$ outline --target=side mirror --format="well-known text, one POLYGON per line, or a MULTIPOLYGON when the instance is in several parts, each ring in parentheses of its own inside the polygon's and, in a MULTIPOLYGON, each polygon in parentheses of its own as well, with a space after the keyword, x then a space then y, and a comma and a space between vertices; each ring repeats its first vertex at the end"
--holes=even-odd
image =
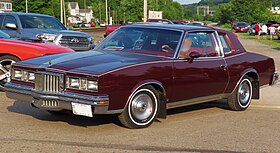
POLYGON ((17 30, 17 28, 16 24, 11 23, 7 23, 5 26, 5 27, 10 29, 17 30))
POLYGON ((195 52, 191 52, 189 55, 191 59, 192 57, 192 59, 201 57, 201 54, 199 52, 193 51, 195 52))
POLYGON ((194 51, 189 54, 190 59, 187 61, 190 63, 192 63, 195 58, 197 58, 201 57, 201 54, 198 52, 194 51))

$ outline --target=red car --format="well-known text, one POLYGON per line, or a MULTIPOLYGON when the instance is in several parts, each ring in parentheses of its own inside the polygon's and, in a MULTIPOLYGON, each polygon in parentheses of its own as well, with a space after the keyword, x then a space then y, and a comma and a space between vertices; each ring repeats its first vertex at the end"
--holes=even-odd
POLYGON ((236 22, 232 23, 232 30, 236 32, 244 32, 244 33, 248 32, 249 28, 249 24, 245 22, 236 22))
POLYGON ((260 95, 260 87, 266 85, 274 85, 279 76, 275 71, 274 59, 266 56, 246 51, 238 40, 235 35, 227 31, 208 27, 167 24, 135 24, 122 26, 116 30, 100 43, 93 51, 78 53, 40 57, 18 62, 12 66, 11 82, 6 84, 6 93, 7 97, 29 102, 35 107, 51 111, 71 110, 73 114, 91 117, 95 114, 118 114, 119 119, 124 126, 131 128, 142 128, 150 126, 156 118, 166 118, 167 109, 206 102, 221 99, 228 99, 228 107, 233 110, 242 111, 248 108, 252 99, 258 99, 260 95))
POLYGON ((8 35, 0 31, 0 65, 0 90, 3 90, 3 86, 8 80, 9 82, 10 70, 9 72, 12 63, 18 62, 18 61, 39 56, 61 53, 70 52, 74 52, 72 49, 60 46, 54 44, 25 42, 26 41, 20 41, 9 39, 8 35))

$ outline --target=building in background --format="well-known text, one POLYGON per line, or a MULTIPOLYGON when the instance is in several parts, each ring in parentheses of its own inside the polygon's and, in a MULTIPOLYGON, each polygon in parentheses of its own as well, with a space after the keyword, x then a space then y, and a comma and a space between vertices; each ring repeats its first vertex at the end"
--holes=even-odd
POLYGON ((93 19, 93 12, 91 8, 85 9, 81 9, 79 8, 79 4, 76 2, 69 2, 68 4, 68 8, 70 16, 67 18, 70 23, 78 23, 83 21, 88 23, 89 22, 93 19))
POLYGON ((12 12, 12 0, 0 0, 0 12, 12 12))

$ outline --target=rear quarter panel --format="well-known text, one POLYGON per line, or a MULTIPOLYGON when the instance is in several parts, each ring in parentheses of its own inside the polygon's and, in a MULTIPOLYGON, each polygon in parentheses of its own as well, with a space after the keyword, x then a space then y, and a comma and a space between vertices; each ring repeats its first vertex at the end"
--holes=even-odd
POLYGON ((262 55, 254 53, 248 52, 242 52, 244 53, 237 54, 230 56, 225 57, 226 63, 227 63, 229 72, 230 78, 229 84, 227 88, 226 93, 231 93, 234 89, 238 82, 242 77, 244 75, 249 72, 256 72, 258 76, 258 80, 261 86, 271 83, 272 75, 275 70, 274 60, 272 58, 262 55))

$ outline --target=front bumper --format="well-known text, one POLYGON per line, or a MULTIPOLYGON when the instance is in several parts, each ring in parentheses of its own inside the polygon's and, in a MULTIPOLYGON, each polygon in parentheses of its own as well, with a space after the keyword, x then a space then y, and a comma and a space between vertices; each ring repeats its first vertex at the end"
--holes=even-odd
POLYGON ((275 73, 274 71, 272 80, 271 85, 275 85, 278 81, 279 77, 279 75, 276 71, 275 73))
POLYGON ((105 101, 109 102, 109 97, 107 96, 94 96, 82 94, 78 94, 70 92, 63 92, 55 93, 43 91, 38 91, 33 88, 33 87, 10 82, 5 84, 5 86, 6 96, 9 98, 18 100, 31 103, 35 106, 42 109, 55 111, 66 110, 72 110, 72 103, 77 103, 81 104, 90 105, 92 109, 92 113, 95 114, 109 114, 120 113, 117 111, 108 111, 109 103, 105 104, 100 104, 105 101))

